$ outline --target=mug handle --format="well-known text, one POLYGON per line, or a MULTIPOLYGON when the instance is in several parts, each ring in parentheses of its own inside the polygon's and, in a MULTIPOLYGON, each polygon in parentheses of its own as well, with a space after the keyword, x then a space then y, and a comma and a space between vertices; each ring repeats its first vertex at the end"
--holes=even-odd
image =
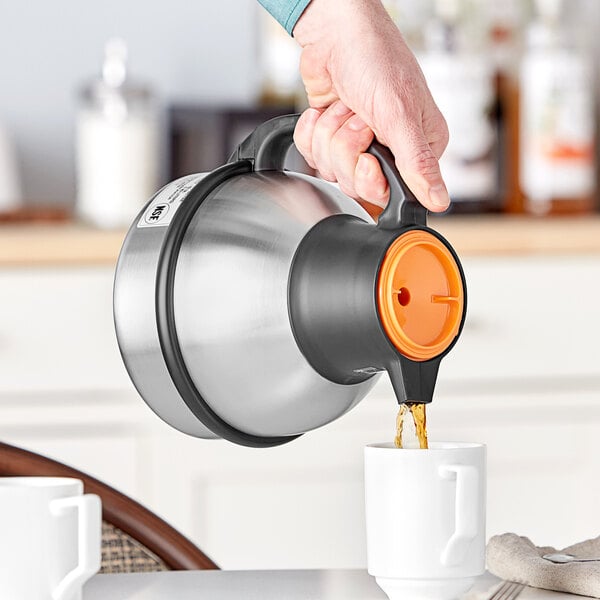
POLYGON ((78 512, 78 565, 64 577, 52 592, 52 600, 62 600, 78 586, 82 584, 99 570, 101 563, 101 505, 100 498, 94 494, 84 494, 86 495, 55 499, 50 502, 50 512, 55 516, 61 516, 67 508, 76 508, 78 512))
POLYGON ((455 530, 441 554, 440 561, 445 566, 456 566, 463 561, 471 541, 476 537, 479 519, 479 476, 477 467, 466 465, 443 465, 439 467, 439 475, 446 479, 456 478, 455 523, 455 530))

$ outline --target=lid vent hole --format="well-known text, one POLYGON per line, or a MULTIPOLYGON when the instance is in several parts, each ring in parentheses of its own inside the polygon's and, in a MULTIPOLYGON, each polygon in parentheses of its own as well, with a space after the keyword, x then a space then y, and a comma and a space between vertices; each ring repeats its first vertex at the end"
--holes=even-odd
POLYGON ((397 293, 397 299, 400 305, 402 306, 406 306, 410 303, 411 297, 410 293, 408 289, 404 287, 402 287, 397 293))

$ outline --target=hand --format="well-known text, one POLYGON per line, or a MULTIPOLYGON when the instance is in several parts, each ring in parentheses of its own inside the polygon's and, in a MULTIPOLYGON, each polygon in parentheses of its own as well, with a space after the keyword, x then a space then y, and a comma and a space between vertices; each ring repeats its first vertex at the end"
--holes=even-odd
POLYGON ((365 152, 375 137, 393 152, 398 170, 419 201, 429 210, 440 212, 449 206, 449 197, 440 172, 438 161, 448 142, 447 126, 430 93, 417 61, 379 0, 312 0, 294 28, 294 36, 302 47, 300 69, 310 106, 302 115, 295 130, 295 143, 309 164, 318 170, 324 179, 338 182, 342 190, 350 196, 384 207, 389 197, 388 185, 376 159, 365 152))

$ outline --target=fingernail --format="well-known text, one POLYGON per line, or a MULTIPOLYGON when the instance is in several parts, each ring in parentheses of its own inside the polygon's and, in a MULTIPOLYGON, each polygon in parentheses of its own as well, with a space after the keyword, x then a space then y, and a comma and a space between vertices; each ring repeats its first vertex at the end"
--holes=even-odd
POLYGON ((440 207, 447 208, 450 203, 450 199, 446 188, 443 184, 439 184, 433 186, 429 188, 429 198, 433 205, 440 207))
POLYGON ((347 125, 349 129, 356 131, 361 131, 367 127, 367 124, 357 115, 355 115, 349 119, 347 125))
POLYGON ((357 174, 367 177, 370 175, 370 162, 366 155, 362 154, 364 155, 360 155, 357 164, 357 174))

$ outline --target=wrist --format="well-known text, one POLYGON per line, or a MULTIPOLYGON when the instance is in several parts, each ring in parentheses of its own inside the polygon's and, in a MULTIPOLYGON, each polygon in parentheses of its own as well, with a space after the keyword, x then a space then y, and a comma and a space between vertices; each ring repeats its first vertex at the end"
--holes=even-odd
POLYGON ((387 18, 387 13, 380 0, 311 0, 295 25, 293 32, 294 37, 302 47, 319 42, 329 42, 337 37, 339 33, 348 32, 355 28, 360 28, 373 21, 378 13, 383 13, 387 18))
POLYGON ((330 13, 332 4, 337 0, 311 0, 298 20, 293 30, 293 35, 297 42, 303 47, 314 42, 322 36, 322 31, 327 25, 331 17, 330 13))

